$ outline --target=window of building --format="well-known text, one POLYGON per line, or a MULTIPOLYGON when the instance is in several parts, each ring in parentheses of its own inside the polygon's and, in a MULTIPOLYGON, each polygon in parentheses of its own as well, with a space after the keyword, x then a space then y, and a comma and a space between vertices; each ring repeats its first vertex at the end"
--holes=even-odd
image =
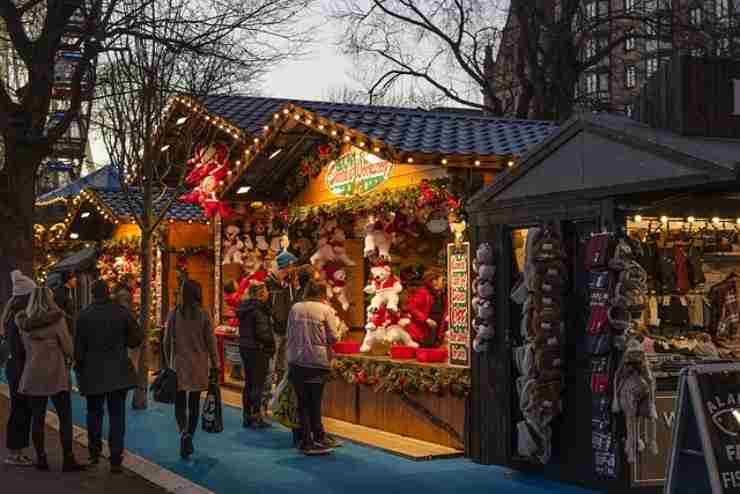
POLYGON ((608 73, 600 73, 598 77, 598 86, 599 97, 603 99, 607 99, 609 92, 609 77, 608 73))
POLYGON ((646 61, 646 75, 648 78, 652 76, 658 69, 659 63, 658 59, 653 57, 654 58, 648 58, 646 61))
POLYGON ((597 74, 591 73, 586 76, 586 95, 590 97, 596 93, 598 89, 598 78, 597 74))
POLYGON ((691 56, 695 58, 699 58, 703 57, 705 53, 703 48, 692 48, 689 52, 691 56))
POLYGON ((636 0, 625 0, 624 3, 625 12, 631 12, 635 10, 635 6, 636 0))
POLYGON ((591 1, 585 5, 585 18, 588 19, 592 19, 596 17, 597 15, 597 4, 595 1, 591 1))
POLYGON ((584 59, 590 59, 596 55, 597 47, 597 43, 595 39, 591 38, 586 41, 584 48, 584 59))
POLYGON ((719 56, 727 55, 729 51, 729 39, 727 38, 721 38, 716 41, 716 55, 719 56))
POLYGON ((702 23, 702 10, 699 6, 690 10, 690 21, 691 25, 696 26, 700 26, 702 23))
POLYGON ((625 71, 625 86, 628 88, 632 88, 636 87, 637 83, 637 79, 636 68, 635 66, 626 66, 625 71))
POLYGON ((624 46, 625 51, 631 51, 635 50, 636 44, 635 36, 629 33, 625 39, 625 48, 624 46))
POLYGON ((715 0, 715 14, 718 20, 727 19, 729 15, 729 0, 715 0))

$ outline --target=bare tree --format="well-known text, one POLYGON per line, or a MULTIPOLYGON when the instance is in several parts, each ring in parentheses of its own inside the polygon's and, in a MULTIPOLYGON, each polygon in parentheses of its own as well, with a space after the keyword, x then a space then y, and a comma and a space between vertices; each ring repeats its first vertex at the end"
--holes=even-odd
POLYGON ((330 87, 325 93, 323 99, 326 101, 339 103, 352 104, 414 108, 419 108, 429 110, 443 105, 448 102, 447 98, 437 93, 420 91, 417 87, 411 86, 405 91, 399 88, 395 88, 385 92, 381 95, 375 95, 370 88, 366 88, 360 89, 345 85, 345 86, 330 87))
MULTIPOLYGON (((213 4, 213 12, 204 4, 194 7, 189 0, 160 0, 141 10, 137 0, 121 1, 122 12, 135 19, 140 32, 121 36, 115 50, 108 52, 100 72, 99 83, 101 94, 98 122, 107 151, 119 170, 130 213, 140 228, 142 265, 140 316, 141 326, 149 330, 151 303, 152 244, 157 231, 178 195, 165 192, 182 186, 186 172, 185 162, 196 142, 204 143, 214 135, 200 119, 193 119, 177 122, 162 121, 168 103, 175 94, 184 93, 199 97, 223 91, 248 91, 259 83, 259 77, 274 65, 300 52, 300 45, 304 40, 303 33, 291 29, 292 23, 310 0, 221 0, 213 4), (176 136, 170 135, 166 146, 156 130, 162 128, 175 129, 176 136), (238 12, 238 19, 230 17, 223 12, 238 12), (212 19, 203 25, 199 19, 212 19)), ((145 341, 139 357, 139 384, 134 401, 134 408, 146 408, 148 376, 145 341)))
POLYGON ((345 51, 353 56, 361 67, 360 71, 369 74, 369 93, 372 97, 390 92, 402 82, 414 81, 423 92, 434 91, 449 101, 498 114, 502 112, 498 90, 489 75, 493 49, 500 40, 506 5, 500 5, 500 1, 462 0, 344 0, 341 6, 334 10, 333 17, 343 22, 346 27, 342 43, 345 51))
POLYGON ((163 43, 186 58, 188 53, 214 55, 210 40, 232 36, 232 52, 223 58, 235 61, 246 59, 263 61, 261 70, 295 52, 300 46, 296 41, 297 30, 294 22, 311 0, 199 0, 188 5, 177 25, 178 29, 161 38, 154 20, 160 21, 168 14, 158 0, 0 0, 0 47, 21 69, 12 71, 0 70, 0 133, 3 145, 3 169, 0 173, 0 219, 5 233, 0 240, 0 255, 7 256, 11 265, 31 273, 33 256, 33 236, 32 231, 36 183, 42 162, 80 114, 86 77, 90 77, 94 59, 112 50, 119 50, 133 39, 163 43), (55 60, 61 49, 67 47, 79 50, 80 57, 71 76, 71 88, 63 118, 57 121, 50 120, 55 60), (83 11, 90 21, 69 37, 70 27, 75 24, 75 16, 83 11), (187 45, 176 36, 186 33, 187 45))

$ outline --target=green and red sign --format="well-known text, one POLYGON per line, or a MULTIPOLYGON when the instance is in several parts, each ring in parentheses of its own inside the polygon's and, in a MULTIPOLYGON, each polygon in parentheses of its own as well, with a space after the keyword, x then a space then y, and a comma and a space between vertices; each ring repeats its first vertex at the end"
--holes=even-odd
POLYGON ((389 178, 393 168, 393 163, 385 160, 356 148, 353 148, 328 166, 326 177, 326 181, 328 188, 334 195, 347 196, 365 193, 375 188, 389 178))

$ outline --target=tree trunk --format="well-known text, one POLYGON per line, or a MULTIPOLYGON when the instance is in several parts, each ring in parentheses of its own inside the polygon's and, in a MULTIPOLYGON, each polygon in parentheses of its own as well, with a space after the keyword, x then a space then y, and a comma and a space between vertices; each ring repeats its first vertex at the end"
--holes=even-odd
POLYGON ((139 322, 144 332, 144 341, 139 349, 138 360, 138 382, 133 401, 133 408, 139 410, 148 408, 148 388, 149 368, 147 356, 148 350, 148 336, 150 332, 151 290, 152 259, 151 252, 152 235, 147 229, 142 231, 141 244, 141 264, 142 272, 140 296, 140 309, 139 322))
MULTIPOLYGON (((3 231, 0 237, 0 253, 6 260, 5 264, 10 270, 19 269, 28 276, 33 276, 34 233, 33 235, 35 195, 35 175, 44 156, 31 146, 6 140, 5 155, 6 170, 0 173, 0 222, 3 226, 3 231)), ((9 276, 9 273, 0 273, 0 276, 9 276)))

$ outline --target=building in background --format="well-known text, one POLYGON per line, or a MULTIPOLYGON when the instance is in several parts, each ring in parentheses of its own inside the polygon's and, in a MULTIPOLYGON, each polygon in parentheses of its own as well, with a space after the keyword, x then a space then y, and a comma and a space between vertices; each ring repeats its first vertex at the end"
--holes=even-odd
MULTIPOLYGON (((96 60, 85 66, 81 85, 82 101, 79 113, 66 133, 55 143, 53 151, 39 170, 39 176, 37 193, 41 194, 62 186, 94 168, 88 138, 96 77, 96 60)), ((62 45, 56 56, 54 67, 54 85, 52 91, 52 101, 47 122, 49 128, 62 119, 70 107, 73 77, 82 59, 85 44, 79 40, 88 39, 95 27, 97 15, 92 1, 86 0, 70 19, 62 39, 62 45)), ((4 82, 9 93, 17 97, 28 83, 26 67, 14 51, 4 25, 0 25, 0 81, 4 82)), ((37 31, 44 21, 44 12, 40 11, 35 17, 33 11, 23 18, 27 21, 26 30, 30 33, 37 31)), ((0 176, 0 191, 6 181, 0 176)), ((0 157, 0 175, 1 173, 3 157, 0 157)), ((0 137, 0 151, 3 144, 0 137)))
MULTIPOLYGON (((585 111, 596 110, 630 114, 633 109, 632 101, 643 84, 675 53, 685 53, 695 57, 733 56, 740 52, 740 2, 733 0, 584 0, 572 26, 589 23, 596 28, 573 33, 577 41, 580 61, 592 59, 606 49, 609 54, 590 66, 581 73, 576 92, 577 107, 585 111)), ((522 92, 521 77, 529 75, 525 58, 529 56, 527 40, 522 37, 517 18, 510 10, 495 61, 487 72, 493 78, 506 115, 515 114, 517 99, 522 92)), ((554 28, 560 20, 560 0, 544 0, 542 4, 543 25, 554 28)), ((543 104, 535 99, 530 106, 530 112, 536 114, 537 105, 543 104)), ((540 46, 547 41, 543 37, 537 42, 540 46)), ((557 32, 556 28, 543 31, 557 32)))

